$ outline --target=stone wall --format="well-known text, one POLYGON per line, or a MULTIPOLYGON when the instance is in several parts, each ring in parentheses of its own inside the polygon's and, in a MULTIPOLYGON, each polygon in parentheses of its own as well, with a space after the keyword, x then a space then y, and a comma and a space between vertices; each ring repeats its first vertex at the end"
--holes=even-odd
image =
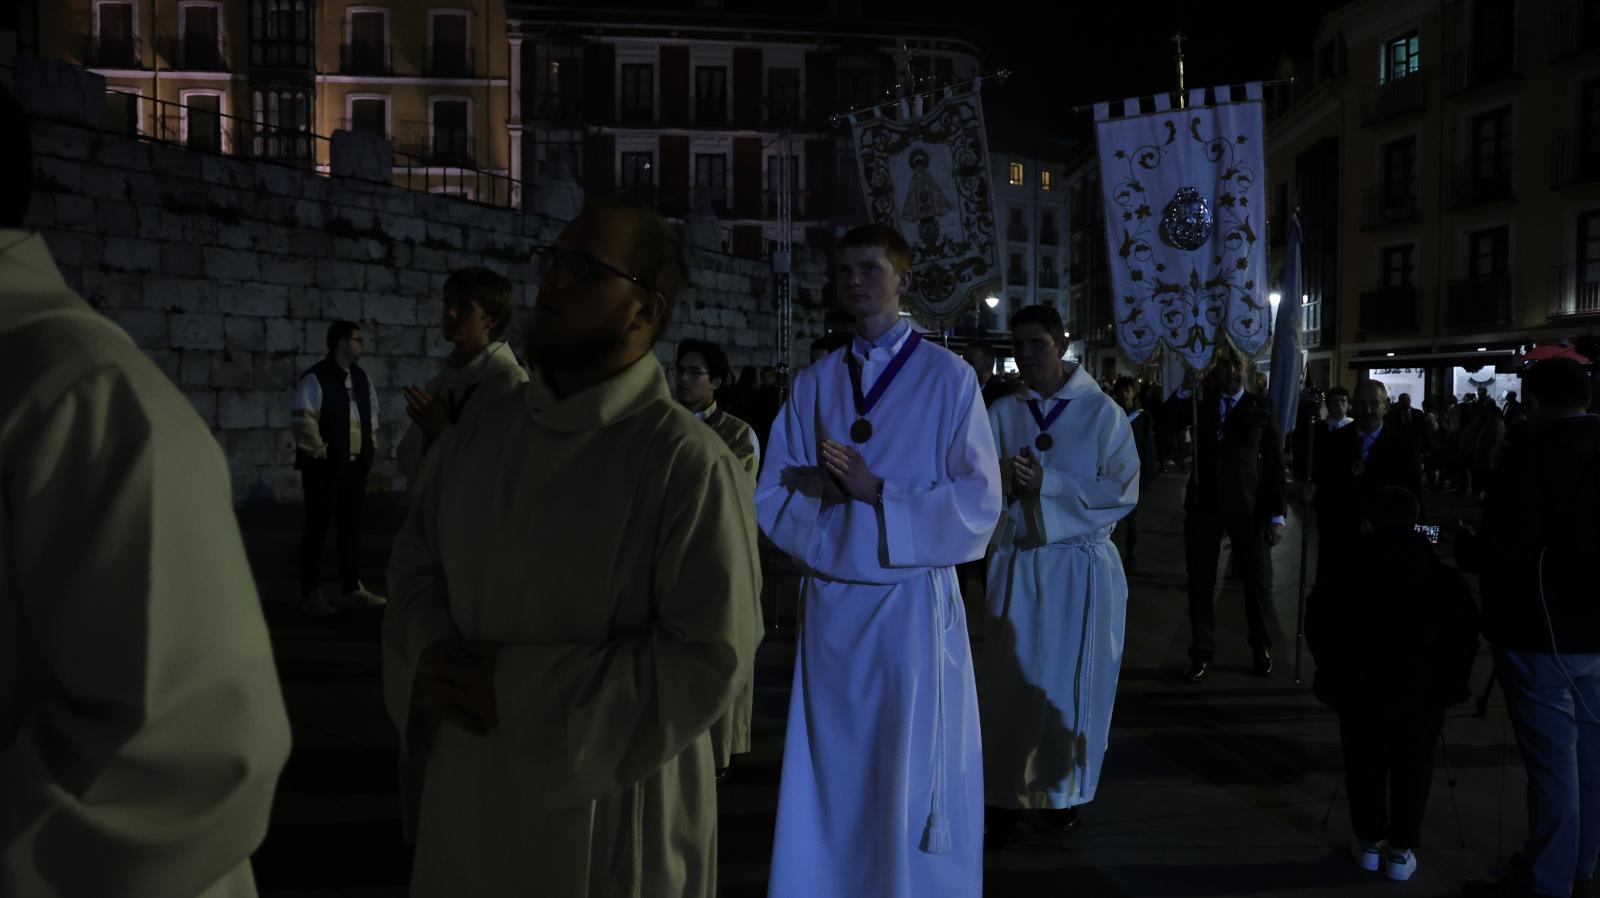
MULTIPOLYGON (((373 491, 403 488, 392 453, 407 424, 402 388, 427 383, 449 348, 439 328, 442 284, 452 269, 479 264, 499 271, 515 283, 517 306, 530 307, 538 287, 529 248, 553 239, 561 224, 551 219, 297 169, 207 155, 55 122, 33 122, 36 189, 29 225, 44 235, 67 281, 101 312, 122 326, 187 395, 215 434, 231 462, 236 502, 300 500, 288 414, 293 388, 301 372, 325 355, 325 333, 331 320, 351 319, 363 324, 367 356, 362 363, 380 389, 381 459, 374 472, 373 491)), ((656 351, 667 358, 676 339, 693 336, 717 340, 736 366, 774 364, 777 340, 777 304, 770 270, 762 263, 696 250, 690 252, 694 288, 681 294, 672 331, 656 351)), ((803 361, 810 338, 821 332, 821 276, 813 267, 797 286, 791 364, 803 361)), ((509 339, 518 347, 518 322, 509 339)))

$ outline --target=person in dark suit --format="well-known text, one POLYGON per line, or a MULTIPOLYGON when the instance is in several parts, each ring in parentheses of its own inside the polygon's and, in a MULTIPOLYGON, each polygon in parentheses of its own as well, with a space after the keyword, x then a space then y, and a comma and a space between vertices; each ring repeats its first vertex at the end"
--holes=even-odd
POLYGON ((1348 415, 1350 400, 1349 391, 1342 387, 1334 387, 1327 392, 1325 402, 1329 416, 1314 427, 1310 478, 1305 488, 1306 501, 1315 503, 1318 556, 1317 578, 1315 582, 1320 582, 1325 573, 1331 572, 1335 563, 1337 544, 1330 540, 1330 534, 1338 528, 1324 513, 1323 504, 1317 500, 1318 489, 1332 478, 1333 461, 1332 444, 1336 435, 1354 422, 1348 415), (1330 559, 1326 566, 1321 559, 1330 559))
POLYGON ((1322 479, 1317 485, 1319 536, 1318 584, 1324 581, 1338 559, 1346 558, 1370 517, 1377 494, 1386 486, 1402 487, 1422 502, 1420 447, 1410 433, 1393 423, 1385 424, 1390 412, 1386 386, 1382 382, 1369 380, 1358 385, 1352 403, 1354 425, 1340 430, 1328 440, 1327 465, 1320 468, 1322 479))
MULTIPOLYGON (((1139 399, 1136 379, 1124 375, 1116 380, 1110 395, 1128 417, 1140 463, 1141 484, 1146 488, 1153 483, 1158 473, 1154 418, 1143 409, 1139 399)), ((1138 505, 1115 528, 1123 534, 1122 559, 1125 572, 1131 573, 1137 562, 1138 526, 1138 505)))
POLYGON ((1195 474, 1190 478, 1185 503, 1185 527, 1192 636, 1189 665, 1182 674, 1188 682, 1198 683, 1208 674, 1214 652, 1214 595, 1221 541, 1225 532, 1231 540, 1233 562, 1242 582, 1255 674, 1266 677, 1272 670, 1268 621, 1267 548, 1281 542, 1285 509, 1285 478, 1280 431, 1267 399, 1244 390, 1244 360, 1226 346, 1218 354, 1213 374, 1216 384, 1199 397, 1195 445, 1195 474))
POLYGON ((1413 407, 1410 395, 1402 392, 1384 419, 1385 424, 1403 433, 1416 443, 1420 454, 1425 456, 1430 448, 1430 436, 1423 413, 1413 407))

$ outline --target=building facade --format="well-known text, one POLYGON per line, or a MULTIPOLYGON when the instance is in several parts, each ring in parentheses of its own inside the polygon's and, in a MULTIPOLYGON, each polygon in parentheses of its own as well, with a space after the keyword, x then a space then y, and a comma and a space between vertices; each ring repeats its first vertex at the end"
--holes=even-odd
POLYGON ((509 204, 505 6, 495 0, 441 0, 440 5, 321 0, 69 0, 39 8, 39 56, 82 64, 107 79, 107 126, 121 132, 181 143, 198 150, 321 167, 329 166, 328 135, 341 128, 379 135, 393 142, 396 179, 416 188, 509 204))
POLYGON ((990 140, 995 209, 1003 286, 999 296, 1001 301, 985 322, 986 330, 1006 331, 1009 317, 1025 306, 1037 304, 1054 306, 1070 326, 1073 317, 1068 295, 1068 217, 1067 162, 1075 149, 1069 141, 991 133, 990 140))
POLYGON ((721 3, 683 3, 679 10, 596 8, 511 3, 509 10, 512 116, 509 124, 513 176, 527 183, 571 174, 591 197, 615 197, 654 208, 672 219, 714 213, 723 230, 723 250, 746 257, 766 257, 781 243, 781 198, 787 189, 792 202, 792 243, 826 251, 840 229, 867 220, 847 127, 831 117, 888 100, 907 76, 894 57, 897 51, 919 91, 968 79, 977 72, 977 47, 957 35, 862 20, 846 4, 830 19, 804 19, 723 9, 721 3))

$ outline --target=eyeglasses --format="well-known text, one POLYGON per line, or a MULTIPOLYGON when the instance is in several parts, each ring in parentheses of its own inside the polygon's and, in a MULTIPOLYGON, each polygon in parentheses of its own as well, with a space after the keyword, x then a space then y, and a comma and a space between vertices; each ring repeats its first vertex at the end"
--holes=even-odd
POLYGON ((681 379, 697 380, 708 375, 709 371, 707 369, 696 367, 677 367, 676 372, 677 376, 681 379))
POLYGON ((595 281, 605 276, 615 276, 628 281, 648 293, 655 292, 653 287, 641 279, 598 259, 585 251, 553 247, 536 248, 535 253, 542 258, 548 270, 575 281, 595 281))

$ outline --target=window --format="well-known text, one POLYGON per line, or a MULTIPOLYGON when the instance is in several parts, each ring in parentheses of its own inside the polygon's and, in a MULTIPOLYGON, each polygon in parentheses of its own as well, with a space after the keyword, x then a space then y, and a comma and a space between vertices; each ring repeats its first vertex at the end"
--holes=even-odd
POLYGON ((470 164, 474 157, 470 128, 470 101, 464 98, 430 98, 430 156, 435 159, 466 164, 470 164))
POLYGON ((1471 124, 1472 142, 1471 150, 1473 175, 1479 180, 1494 178, 1504 175, 1509 169, 1511 152, 1511 107, 1504 107, 1474 117, 1471 124))
POLYGON ((1007 232, 1007 239, 1013 241, 1027 241, 1028 237, 1026 220, 1023 209, 1013 206, 1009 211, 1009 218, 1007 232))
POLYGON ((1060 242, 1060 236, 1056 230, 1056 223, 1054 213, 1050 212, 1043 212, 1041 215, 1041 241, 1048 244, 1056 244, 1060 242))
POLYGON ((1039 268, 1039 286, 1046 289, 1057 289, 1059 285, 1054 256, 1041 256, 1039 268))
POLYGON ((1386 288, 1408 287, 1414 284, 1414 245, 1409 244, 1401 246, 1389 247, 1382 250, 1382 286, 1386 288))
POLYGON ((695 123, 700 126, 725 126, 728 122, 727 99, 728 86, 726 66, 701 66, 695 68, 695 123))
POLYGON ((249 150, 256 158, 309 160, 311 151, 311 140, 309 133, 311 111, 308 91, 281 88, 267 91, 256 90, 252 95, 254 133, 249 150))
POLYGON ((383 10, 364 10, 350 9, 347 14, 347 44, 342 55, 346 74, 385 75, 389 74, 389 55, 387 21, 387 12, 383 10))
POLYGON ((654 118, 654 95, 653 64, 623 64, 622 68, 621 117, 624 124, 651 124, 654 118))
POLYGON ((536 64, 534 70, 534 103, 530 117, 560 120, 573 120, 580 117, 580 102, 583 70, 581 48, 573 46, 556 46, 539 43, 536 47, 536 64))
POLYGON ((181 34, 180 54, 176 64, 183 69, 209 71, 224 70, 219 23, 220 6, 207 3, 188 3, 181 6, 180 30, 181 34))
POLYGON ((251 7, 250 42, 252 64, 273 67, 306 67, 310 65, 312 44, 308 25, 309 13, 306 0, 253 0, 251 7))
POLYGON ((1025 177, 1023 164, 1014 162, 1009 164, 1009 183, 1013 186, 1023 186, 1025 177))
POLYGON ((140 132, 139 123, 140 110, 139 106, 140 96, 136 93, 119 90, 108 90, 106 96, 106 116, 105 123, 106 129, 114 133, 130 136, 137 136, 140 132))
POLYGON ((384 138, 389 138, 388 104, 387 97, 355 97, 348 100, 349 108, 349 129, 356 132, 384 138))
POLYGON ((99 67, 127 68, 138 67, 140 62, 135 29, 136 23, 133 2, 97 2, 94 8, 94 41, 91 48, 91 64, 99 67))
POLYGON ((1579 295, 1580 303, 1578 310, 1592 311, 1600 307, 1600 265, 1600 209, 1581 214, 1578 220, 1577 238, 1578 242, 1577 251, 1579 295))
POLYGON ((1044 191, 1050 191, 1054 190, 1053 173, 1050 169, 1041 169, 1040 173, 1041 181, 1041 189, 1044 191))
POLYGON ((873 101, 872 72, 857 68, 840 68, 837 73, 837 98, 843 110, 854 110, 870 105, 873 101))
POLYGON ((703 197, 713 209, 719 210, 728 209, 728 157, 721 153, 702 153, 695 156, 695 186, 697 191, 696 204, 703 197))
POLYGON ((1023 266, 1022 255, 1017 253, 1011 253, 1009 257, 1007 280, 1011 285, 1020 286, 1027 284, 1027 272, 1023 266))
POLYGON ((215 91, 184 91, 181 96, 182 108, 181 134, 183 144, 190 148, 206 152, 218 153, 223 150, 222 133, 222 94, 215 91))
POLYGON ((1579 145, 1584 156, 1590 159, 1600 156, 1600 77, 1583 82, 1579 88, 1580 96, 1579 125, 1580 138, 1579 145))
POLYGON ((1503 276, 1509 272, 1509 229, 1506 225, 1470 233, 1468 239, 1468 275, 1473 278, 1486 278, 1503 276))
POLYGON ((1420 69, 1419 41, 1417 32, 1410 33, 1390 40, 1383 44, 1380 77, 1380 84, 1402 79, 1416 73, 1420 69))
POLYGON ((535 148, 537 172, 547 177, 557 178, 567 176, 582 182, 583 132, 576 130, 540 130, 535 133, 535 148))
POLYGON ((621 187, 648 187, 653 185, 653 152, 622 152, 621 157, 621 187))
POLYGON ((1385 207, 1390 209, 1406 207, 1413 203, 1416 175, 1417 149, 1415 137, 1407 137, 1384 144, 1382 151, 1382 192, 1385 207))
POLYGON ((800 70, 795 68, 772 68, 767 71, 768 87, 768 124, 783 126, 797 123, 800 116, 800 70))
POLYGON ((430 44, 428 50, 428 74, 440 77, 469 77, 472 72, 469 39, 469 18, 466 12, 429 12, 430 44))

